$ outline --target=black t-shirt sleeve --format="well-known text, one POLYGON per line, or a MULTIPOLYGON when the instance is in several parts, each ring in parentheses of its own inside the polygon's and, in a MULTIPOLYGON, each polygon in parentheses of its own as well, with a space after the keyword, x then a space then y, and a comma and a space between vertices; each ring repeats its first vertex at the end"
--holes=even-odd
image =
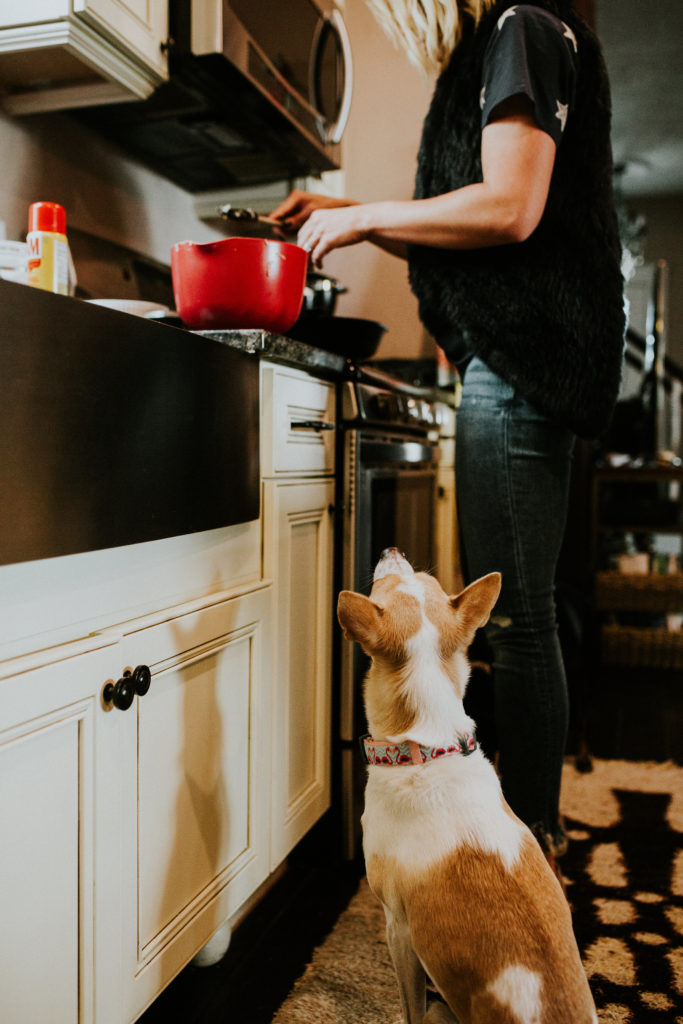
POLYGON ((521 4, 510 8, 502 14, 495 27, 485 53, 480 103, 482 111, 481 122, 482 129, 488 124, 495 109, 502 101, 520 94, 526 95, 532 102, 537 123, 559 146, 571 109, 575 89, 577 42, 574 33, 564 22, 541 8, 521 4))

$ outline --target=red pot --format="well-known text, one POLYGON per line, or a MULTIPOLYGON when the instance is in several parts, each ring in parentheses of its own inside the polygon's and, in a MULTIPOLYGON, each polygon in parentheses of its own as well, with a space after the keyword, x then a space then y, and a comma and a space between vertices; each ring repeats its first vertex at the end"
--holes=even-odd
POLYGON ((185 324, 192 329, 260 328, 278 333, 286 332, 297 320, 302 306, 309 254, 297 245, 273 240, 242 237, 232 237, 208 243, 181 242, 172 247, 171 264, 174 295, 177 312, 185 324))

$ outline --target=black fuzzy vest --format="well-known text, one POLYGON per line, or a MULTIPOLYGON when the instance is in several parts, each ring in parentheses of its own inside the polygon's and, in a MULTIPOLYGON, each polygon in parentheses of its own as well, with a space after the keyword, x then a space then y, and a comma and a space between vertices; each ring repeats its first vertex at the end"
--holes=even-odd
MULTIPOLYGON (((469 352, 477 355, 541 412, 585 437, 595 437, 607 427, 619 390, 624 335, 623 286, 620 264, 621 250, 612 198, 609 87, 598 42, 586 24, 561 0, 530 0, 560 17, 573 29, 578 41, 578 71, 576 95, 556 157, 547 205, 538 228, 525 242, 473 250, 447 250, 411 245, 409 252, 411 286, 419 301, 420 315, 427 329, 446 345, 457 334, 469 352)), ((480 96, 484 51, 501 12, 520 0, 499 0, 474 30, 470 22, 450 62, 438 80, 423 131, 418 160, 415 199, 439 195, 482 180, 481 161, 480 96)))

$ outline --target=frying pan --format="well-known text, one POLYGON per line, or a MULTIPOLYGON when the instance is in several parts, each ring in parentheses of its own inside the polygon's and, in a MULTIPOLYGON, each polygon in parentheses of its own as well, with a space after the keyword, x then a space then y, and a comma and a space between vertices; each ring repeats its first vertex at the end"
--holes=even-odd
POLYGON ((370 359, 376 352, 383 336, 387 329, 383 324, 369 319, 348 317, 311 315, 305 311, 287 333, 288 337, 334 353, 359 362, 370 359))

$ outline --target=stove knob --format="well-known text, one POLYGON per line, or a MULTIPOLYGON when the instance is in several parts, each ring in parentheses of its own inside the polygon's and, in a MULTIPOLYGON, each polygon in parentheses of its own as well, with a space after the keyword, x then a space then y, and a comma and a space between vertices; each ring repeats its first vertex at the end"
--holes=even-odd
POLYGON ((387 421, 398 418, 399 413, 399 404, 396 395, 386 392, 379 392, 377 395, 377 410, 380 418, 387 421))

